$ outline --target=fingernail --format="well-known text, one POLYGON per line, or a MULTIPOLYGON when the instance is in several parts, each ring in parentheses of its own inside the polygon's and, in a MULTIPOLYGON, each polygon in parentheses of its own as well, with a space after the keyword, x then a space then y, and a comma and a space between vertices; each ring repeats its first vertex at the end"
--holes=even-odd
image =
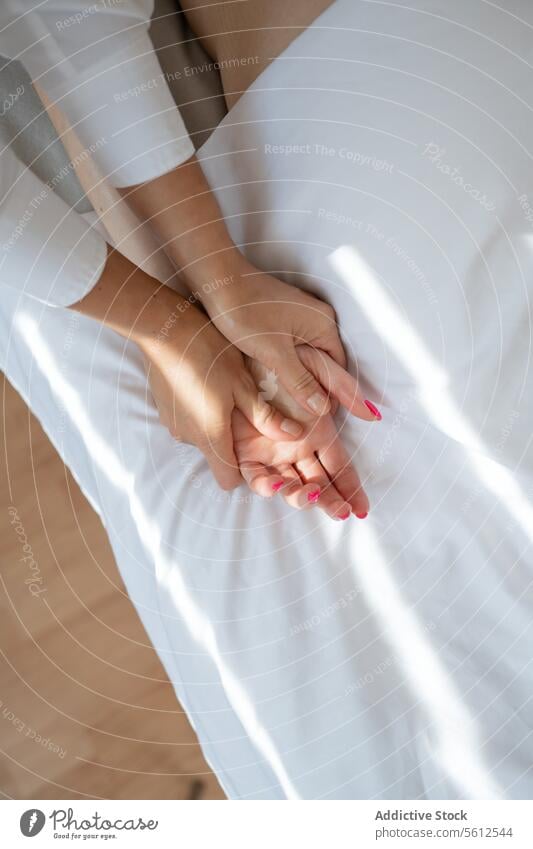
POLYGON ((311 491, 307 495, 307 499, 309 503, 316 503, 318 500, 321 494, 320 489, 319 489, 311 491))
POLYGON ((382 415, 379 410, 371 401, 365 399, 364 403, 365 405, 368 409, 375 417, 378 421, 382 420, 382 415))
POLYGON ((318 415, 322 415, 328 412, 330 408, 330 404, 328 398, 321 394, 317 392, 307 399, 307 403, 310 409, 318 415))
POLYGON ((301 425, 294 421, 289 419, 284 419, 280 425, 280 429, 284 432, 294 436, 300 435, 303 429, 301 425))
POLYGON ((331 507, 333 512, 332 517, 333 518, 338 521, 344 521, 348 519, 351 514, 351 510, 343 501, 334 503, 331 507))
POLYGON ((274 492, 278 492, 283 486, 284 485, 284 481, 279 481, 273 484, 272 485, 272 489, 274 492))
POLYGON ((356 517, 360 519, 364 519, 368 516, 368 512, 364 512, 366 513, 356 513, 356 517))

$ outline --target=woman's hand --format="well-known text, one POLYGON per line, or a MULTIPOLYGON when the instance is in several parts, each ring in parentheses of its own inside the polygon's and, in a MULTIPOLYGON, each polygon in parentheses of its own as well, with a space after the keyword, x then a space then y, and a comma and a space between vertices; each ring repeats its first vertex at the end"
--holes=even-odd
MULTIPOLYGON (((302 411, 287 391, 272 384, 264 367, 256 361, 249 361, 248 366, 256 381, 261 385, 276 389, 274 402, 283 415, 300 420, 305 428, 302 437, 290 443, 277 443, 259 434, 237 410, 233 414, 233 428, 235 452, 244 478, 252 490, 261 496, 269 497, 279 490, 290 505, 299 509, 307 508, 316 504, 334 519, 347 519, 352 513, 363 519, 369 511, 369 502, 360 480, 340 439, 333 419, 329 416, 316 417, 302 411)), ((302 361, 323 382, 329 376, 338 382, 341 399, 347 405, 353 393, 353 379, 327 355, 308 347, 299 347, 296 352, 302 361)))
POLYGON ((369 421, 377 421, 382 417, 376 407, 359 393, 356 381, 345 371, 346 361, 332 307, 319 299, 257 269, 241 256, 231 267, 228 284, 203 296, 202 300, 214 323, 224 336, 243 352, 276 374, 278 380, 303 409, 318 417, 331 411, 331 395, 342 403, 352 414, 369 421), (297 348, 302 345, 307 345, 330 356, 336 365, 335 379, 325 373, 326 382, 318 380, 299 355, 297 348), (349 381, 352 393, 340 393, 340 384, 349 381))
POLYGON ((162 421, 177 440, 196 445, 204 454, 219 485, 224 489, 230 489, 242 483, 238 462, 234 452, 231 425, 233 411, 238 410, 257 432, 274 441, 291 440, 302 433, 302 426, 273 408, 259 392, 240 352, 225 339, 204 314, 168 287, 160 284, 133 265, 117 251, 111 251, 99 282, 73 309, 100 321, 138 344, 146 358, 151 389, 162 421))
POLYGON ((233 421, 234 447, 242 475, 252 491, 264 497, 270 497, 277 492, 281 493, 289 505, 298 509, 304 509, 316 505, 334 519, 348 519, 353 512, 358 518, 365 518, 369 510, 369 502, 358 475, 351 463, 350 458, 339 438, 334 421, 330 416, 323 416, 307 429, 304 437, 293 442, 277 443, 258 433, 238 410, 233 411, 233 421))

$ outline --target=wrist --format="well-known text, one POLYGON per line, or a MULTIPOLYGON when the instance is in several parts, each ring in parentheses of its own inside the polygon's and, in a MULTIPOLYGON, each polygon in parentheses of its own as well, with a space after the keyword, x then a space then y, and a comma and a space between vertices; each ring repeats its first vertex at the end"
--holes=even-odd
POLYGON ((163 287, 151 300, 144 311, 135 333, 135 341, 143 352, 148 355, 162 345, 170 341, 174 348, 185 349, 194 338, 209 321, 209 318, 190 301, 185 299, 167 287, 163 287))
POLYGON ((192 293, 202 304, 210 316, 232 307, 241 302, 245 298, 246 276, 255 270, 234 244, 232 247, 198 261, 187 270, 186 277, 187 286, 192 293))
POLYGON ((169 337, 171 329, 175 329, 183 299, 167 287, 162 286, 158 290, 153 292, 144 304, 132 330, 131 337, 146 355, 169 337))

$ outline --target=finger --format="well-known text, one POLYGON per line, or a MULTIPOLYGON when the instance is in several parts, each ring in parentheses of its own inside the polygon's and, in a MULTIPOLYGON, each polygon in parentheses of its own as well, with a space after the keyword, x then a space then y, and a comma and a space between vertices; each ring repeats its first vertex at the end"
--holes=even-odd
POLYGON ((310 371, 305 366, 298 355, 296 348, 292 347, 284 350, 277 364, 280 380, 291 395, 302 407, 316 416, 326 415, 330 410, 330 402, 327 394, 310 371))
POLYGON ((246 461, 240 464, 240 471, 242 476, 252 491, 264 498, 270 498, 280 491, 287 482, 282 475, 271 471, 261 463, 248 462, 246 461))
POLYGON ((320 346, 326 351, 341 368, 346 368, 347 361, 344 347, 340 338, 337 325, 334 318, 332 324, 331 331, 323 342, 322 340, 320 346))
POLYGON ((338 520, 347 520, 351 514, 351 507, 328 477, 323 467, 319 461, 315 456, 311 456, 295 463, 300 478, 307 483, 313 483, 318 485, 321 490, 321 494, 317 505, 332 518, 338 520))
POLYGON ((367 421, 379 421, 382 417, 377 407, 360 393, 357 380, 329 356, 325 352, 307 345, 297 346, 297 353, 304 366, 312 372, 322 386, 350 412, 354 415, 367 421))
POLYGON ((238 487, 242 482, 242 477, 239 470, 239 466, 234 452, 232 431, 229 423, 230 419, 228 415, 228 424, 213 428, 211 432, 206 435, 204 440, 198 446, 204 454, 213 474, 221 488, 228 491, 238 487))
POLYGON ((307 484, 302 481, 294 466, 277 466, 276 470, 286 481, 285 486, 281 489, 281 493, 288 505, 296 509, 301 510, 308 509, 314 506, 319 501, 320 495, 320 488, 314 483, 307 484))
POLYGON ((285 417, 262 397, 250 375, 250 385, 242 385, 235 394, 235 402, 236 406, 259 432, 273 441, 297 439, 303 432, 303 426, 295 420, 285 417))
POLYGON ((346 502, 350 504, 353 512, 358 518, 366 518, 370 508, 368 499, 356 470, 353 466, 347 453, 339 439, 337 439, 323 450, 318 452, 318 457, 328 476, 346 502))

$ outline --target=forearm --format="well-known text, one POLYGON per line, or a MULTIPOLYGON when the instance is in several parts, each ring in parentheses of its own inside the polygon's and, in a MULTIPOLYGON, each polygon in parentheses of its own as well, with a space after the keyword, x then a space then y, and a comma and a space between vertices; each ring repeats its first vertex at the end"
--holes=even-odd
POLYGON ((189 289, 198 294, 201 301, 208 308, 219 299, 220 281, 238 276, 245 265, 244 258, 231 239, 217 201, 196 158, 192 157, 187 162, 170 172, 147 183, 121 190, 123 196, 142 219, 148 221, 177 270, 189 289))
POLYGON ((126 338, 131 339, 145 349, 156 339, 169 319, 174 316, 176 322, 181 321, 184 335, 196 321, 199 327, 206 319, 184 299, 167 286, 154 279, 132 263, 118 251, 109 248, 106 265, 97 283, 86 296, 71 307, 75 311, 99 321, 126 338))

